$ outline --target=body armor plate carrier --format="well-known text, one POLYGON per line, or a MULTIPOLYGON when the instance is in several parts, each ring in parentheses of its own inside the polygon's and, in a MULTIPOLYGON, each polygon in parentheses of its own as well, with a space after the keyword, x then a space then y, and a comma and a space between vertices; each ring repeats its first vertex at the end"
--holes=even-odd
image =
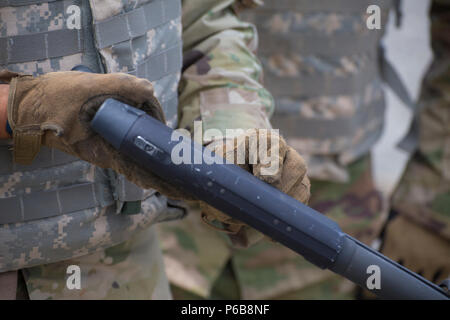
MULTIPOLYGON (((12 162, 11 141, 5 141, 0 144, 0 272, 63 260, 82 255, 123 242, 135 232, 159 221, 177 218, 183 215, 184 211, 167 204, 168 200, 154 190, 143 190, 110 170, 104 170, 59 151, 43 147, 31 166, 22 166, 12 162)), ((177 111, 177 87, 180 76, 182 57, 181 34, 181 0, 124 1, 76 0, 43 1, 33 0, 0 1, 0 67, 28 74, 38 75, 54 71, 66 71, 79 64, 85 65, 96 72, 124 72, 150 80, 154 86, 155 94, 163 107, 169 125, 175 128, 177 111)))

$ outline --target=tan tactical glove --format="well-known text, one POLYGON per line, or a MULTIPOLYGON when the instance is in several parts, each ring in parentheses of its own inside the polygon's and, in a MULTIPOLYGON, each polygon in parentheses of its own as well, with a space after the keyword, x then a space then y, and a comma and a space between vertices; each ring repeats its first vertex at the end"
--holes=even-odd
POLYGON ((158 120, 164 122, 164 116, 160 105, 153 93, 153 87, 149 81, 122 73, 112 74, 95 74, 79 72, 54 72, 38 77, 22 75, 4 70, 0 72, 0 80, 10 84, 8 103, 8 121, 12 129, 14 144, 13 149, 14 161, 23 164, 31 163, 42 145, 58 149, 103 168, 110 168, 123 175, 130 181, 146 189, 153 188, 168 196, 175 198, 191 198, 160 178, 141 168, 131 160, 123 156, 104 140, 90 129, 89 123, 102 103, 109 98, 113 98, 143 110, 158 120))
POLYGON ((409 269, 438 284, 442 281, 450 277, 450 242, 445 238, 433 233, 424 227, 399 215, 388 223, 383 243, 382 253, 392 259, 400 263, 409 269))
MULTIPOLYGON (((309 200, 310 192, 310 181, 306 174, 307 168, 303 158, 292 148, 288 146, 283 138, 272 131, 267 130, 249 129, 242 136, 232 139, 215 141, 208 145, 216 154, 223 155, 228 161, 236 163, 239 158, 238 153, 244 154, 245 162, 238 165, 260 179, 273 186, 301 202, 305 203, 309 200), (257 146, 256 150, 260 150, 261 146, 267 145, 267 152, 255 152, 253 148, 252 153, 255 158, 250 162, 249 155, 250 146, 249 141, 257 141, 257 146), (274 162, 277 162, 277 171, 268 170, 274 162), (272 145, 271 141, 277 141, 279 143, 272 145), (276 147, 278 147, 278 154, 274 153, 276 147)), ((246 247, 262 238, 262 235, 239 221, 235 220, 205 203, 201 202, 202 214, 203 220, 209 225, 215 228, 228 233, 234 244, 246 247), (221 226, 217 226, 217 222, 220 222, 221 226)))

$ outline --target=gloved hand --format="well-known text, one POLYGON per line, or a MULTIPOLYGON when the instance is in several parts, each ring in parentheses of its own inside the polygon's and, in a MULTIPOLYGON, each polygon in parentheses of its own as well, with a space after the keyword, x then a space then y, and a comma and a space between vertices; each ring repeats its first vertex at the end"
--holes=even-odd
MULTIPOLYGON (((208 145, 215 153, 221 155, 229 161, 237 162, 239 152, 244 153, 245 159, 245 163, 237 164, 242 168, 250 172, 255 176, 301 202, 305 203, 309 200, 310 192, 310 182, 307 176, 307 167, 302 157, 292 148, 288 146, 283 138, 270 130, 249 129, 242 136, 231 139, 214 141, 208 145), (249 141, 256 141, 258 146, 255 150, 260 150, 260 146, 267 145, 267 152, 253 152, 254 160, 250 162, 249 157, 250 146, 249 141), (275 161, 278 166, 276 171, 269 170, 270 167, 275 161), (278 141, 278 144, 274 143, 272 146, 272 141, 278 141), (273 153, 276 152, 276 147, 278 147, 278 153, 273 153), (267 161, 269 156, 271 162, 267 161)), ((209 225, 224 232, 228 233, 233 244, 246 247, 262 238, 262 234, 205 203, 201 202, 202 216, 203 220, 209 225), (223 225, 219 227, 214 224, 219 222, 223 225)))
POLYGON ((41 145, 56 148, 102 168, 110 168, 123 175, 130 181, 146 189, 153 188, 170 197, 189 199, 190 197, 155 175, 141 168, 131 160, 123 156, 101 137, 91 130, 89 124, 101 104, 108 98, 113 98, 143 110, 153 117, 163 122, 165 121, 163 111, 153 92, 153 87, 149 81, 122 73, 110 74, 97 74, 78 72, 54 72, 38 77, 22 75, 5 70, 0 72, 0 80, 10 84, 8 103, 8 121, 13 132, 14 145, 13 150, 14 161, 23 164, 30 164, 39 151, 41 145))

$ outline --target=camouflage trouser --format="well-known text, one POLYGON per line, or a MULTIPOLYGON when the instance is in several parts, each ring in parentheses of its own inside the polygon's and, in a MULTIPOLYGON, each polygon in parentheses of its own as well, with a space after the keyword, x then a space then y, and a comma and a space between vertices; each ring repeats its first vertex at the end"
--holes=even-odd
POLYGON ((168 282, 164 269, 161 252, 154 227, 151 227, 135 234, 129 241, 92 254, 73 259, 45 265, 38 266, 21 270, 23 278, 19 279, 18 298, 29 296, 30 299, 171 299, 168 282), (81 288, 69 290, 66 284, 68 278, 67 269, 71 265, 80 266, 81 276, 81 288))
MULTIPOLYGON (((167 272, 175 298, 183 298, 278 299, 337 299, 352 298, 355 288, 349 281, 342 279, 328 271, 320 270, 290 250, 270 241, 264 240, 247 249, 232 248, 224 235, 209 229, 200 222, 199 213, 193 210, 187 219, 169 223, 159 226, 167 272)), ((370 157, 366 157, 350 165, 349 170, 351 177, 349 182, 344 184, 327 182, 312 181, 312 196, 309 204, 339 223, 344 231, 369 244, 378 234, 385 220, 384 202, 380 193, 376 191, 372 180, 370 157)))

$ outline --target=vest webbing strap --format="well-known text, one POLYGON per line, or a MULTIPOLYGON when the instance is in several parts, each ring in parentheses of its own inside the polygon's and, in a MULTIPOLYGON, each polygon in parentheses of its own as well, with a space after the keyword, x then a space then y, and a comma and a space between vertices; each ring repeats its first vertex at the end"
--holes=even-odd
POLYGON ((45 168, 67 164, 79 160, 79 159, 61 151, 55 149, 42 146, 40 151, 37 156, 30 165, 21 165, 13 162, 12 157, 12 152, 8 149, 12 148, 8 146, 0 146, 0 163, 2 164, 0 167, 0 175, 6 174, 10 174, 17 171, 24 172, 45 168))
POLYGON ((71 55, 82 52, 84 48, 83 31, 74 29, 66 29, 62 30, 57 30, 27 35, 4 37, 0 38, 0 47, 6 49, 0 50, 0 65, 27 62, 59 57, 71 55))
POLYGON ((411 153, 417 148, 419 135, 418 130, 418 113, 419 109, 416 103, 411 96, 400 76, 393 65, 386 59, 384 48, 380 45, 380 52, 379 56, 381 61, 380 62, 381 75, 383 80, 406 106, 410 108, 414 116, 407 134, 397 145, 399 148, 409 153, 411 153))
POLYGON ((100 191, 95 183, 86 183, 50 191, 35 192, 14 197, 0 199, 0 207, 2 208, 0 216, 0 224, 15 223, 51 217, 100 206, 104 206, 114 203, 112 197, 103 203, 100 203, 99 197, 97 196, 100 191))
POLYGON ((165 111, 166 110, 167 110, 167 114, 172 115, 172 117, 166 119, 166 125, 167 125, 172 128, 175 128, 177 123, 178 100, 178 95, 174 93, 174 95, 170 97, 166 100, 160 101, 165 111))
POLYGON ((393 65, 387 59, 384 53, 384 48, 380 47, 381 54, 379 54, 380 60, 380 64, 381 76, 384 82, 389 85, 389 86, 401 101, 415 113, 416 105, 409 93, 405 85, 400 76, 393 65))
POLYGON ((276 96, 282 96, 294 98, 304 96, 312 97, 323 96, 352 95, 360 92, 371 82, 377 77, 377 71, 375 66, 371 65, 367 65, 363 68, 359 69, 357 73, 344 76, 339 76, 323 74, 300 75, 293 77, 281 77, 276 75, 268 69, 266 69, 265 82, 270 84, 271 92, 276 96))
POLYGON ((60 1, 62 0, 0 0, 0 7, 15 6, 13 7, 20 6, 35 5, 53 2, 60 1))
POLYGON ((141 63, 137 65, 135 70, 128 72, 129 74, 137 76, 137 77, 149 79, 151 81, 155 81, 167 75, 181 71, 182 64, 182 60, 181 43, 177 44, 155 55, 149 57, 141 63))
POLYGON ((377 114, 378 114, 384 111, 384 105, 382 101, 378 100, 374 100, 362 108, 358 109, 354 115, 350 117, 341 117, 332 119, 303 117, 299 114, 301 112, 297 110, 297 115, 291 112, 287 113, 276 113, 273 117, 273 122, 282 123, 282 133, 288 137, 301 137, 306 139, 310 138, 317 139, 330 139, 330 137, 348 137, 353 138, 358 130, 361 129, 361 125, 369 123, 371 119, 377 119, 377 114))
POLYGON ((393 0, 379 0, 375 1, 371 0, 322 0, 318 1, 308 0, 275 0, 273 1, 264 1, 264 5, 260 9, 275 10, 290 10, 295 9, 302 13, 315 12, 313 11, 330 12, 358 12, 365 13, 368 6, 375 4, 382 8, 389 7, 392 5, 393 0))
POLYGON ((303 55, 314 55, 334 57, 341 56, 348 56, 360 53, 369 52, 373 52, 377 49, 382 33, 378 31, 371 31, 364 34, 350 36, 347 34, 339 34, 332 36, 326 36, 322 34, 308 34, 291 32, 286 34, 272 34, 268 31, 262 30, 259 33, 260 43, 258 51, 262 56, 270 56, 276 53, 285 54, 288 52, 294 52, 303 55))
POLYGON ((133 183, 129 181, 122 175, 118 175, 117 179, 118 179, 116 187, 117 196, 119 201, 141 201, 143 198, 144 190, 139 187, 133 183))
POLYGON ((140 36, 142 36, 151 29, 153 29, 180 16, 181 12, 181 6, 180 1, 171 1, 157 0, 144 5, 131 11, 115 16, 103 21, 97 22, 95 25, 95 35, 100 49, 140 36))

